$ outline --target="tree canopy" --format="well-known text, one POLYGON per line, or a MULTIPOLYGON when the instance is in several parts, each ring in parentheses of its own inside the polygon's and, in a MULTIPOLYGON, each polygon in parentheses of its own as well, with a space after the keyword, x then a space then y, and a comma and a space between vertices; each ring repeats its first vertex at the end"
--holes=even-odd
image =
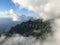
POLYGON ((51 34, 52 30, 51 29, 50 22, 48 21, 43 22, 42 19, 38 19, 36 20, 32 20, 34 21, 30 20, 26 22, 24 22, 15 26, 16 27, 12 27, 8 33, 8 34, 12 35, 13 34, 19 33, 18 34, 28 37, 29 36, 33 36, 37 38, 39 38, 39 37, 43 39, 45 39, 45 37, 49 34, 51 34))

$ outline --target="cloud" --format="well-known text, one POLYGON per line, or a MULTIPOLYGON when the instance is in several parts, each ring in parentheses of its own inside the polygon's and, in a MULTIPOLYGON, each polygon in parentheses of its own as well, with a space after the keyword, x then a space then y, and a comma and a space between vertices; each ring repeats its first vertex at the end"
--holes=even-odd
POLYGON ((3 35, 1 36, 0 41, 0 45, 40 45, 40 42, 35 39, 36 38, 30 37, 24 37, 18 34, 14 34, 13 36, 6 39, 7 38, 3 35))
POLYGON ((45 3, 47 0, 12 0, 14 4, 18 4, 23 7, 25 7, 32 10, 38 9, 39 6, 40 8, 40 5, 45 3))
POLYGON ((60 0, 13 0, 11 1, 15 4, 19 4, 20 7, 24 8, 28 8, 28 9, 33 11, 37 13, 38 15, 39 13, 39 16, 45 20, 48 20, 53 19, 59 17, 60 17, 60 7, 59 3, 60 5, 60 0))
POLYGON ((11 9, 8 11, 0 12, 0 18, 10 18, 14 21, 19 21, 20 19, 20 17, 15 13, 14 13, 13 9, 11 9))
POLYGON ((20 19, 20 17, 12 11, 14 10, 12 9, 10 9, 9 14, 10 15, 11 15, 13 21, 19 21, 20 19))
POLYGON ((9 16, 5 14, 9 12, 5 11, 2 11, 1 13, 0 11, 0 18, 5 18, 9 17, 9 16))

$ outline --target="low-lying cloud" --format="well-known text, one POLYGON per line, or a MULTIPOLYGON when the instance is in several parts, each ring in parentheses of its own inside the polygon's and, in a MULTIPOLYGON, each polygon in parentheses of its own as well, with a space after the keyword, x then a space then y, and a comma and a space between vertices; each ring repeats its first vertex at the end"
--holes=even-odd
POLYGON ((6 38, 6 36, 2 35, 0 39, 2 39, 0 41, 0 45, 40 45, 40 42, 38 41, 36 41, 36 39, 32 37, 24 37, 18 34, 13 35, 12 37, 6 38))
POLYGON ((13 9, 8 10, 10 11, 6 11, 0 12, 1 18, 11 18, 13 22, 14 21, 19 21, 20 19, 20 18, 13 10, 13 9))

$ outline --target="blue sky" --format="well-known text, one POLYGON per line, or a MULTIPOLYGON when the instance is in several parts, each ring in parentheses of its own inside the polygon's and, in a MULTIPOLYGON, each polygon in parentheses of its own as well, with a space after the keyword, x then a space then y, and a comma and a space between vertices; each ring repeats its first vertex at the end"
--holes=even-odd
POLYGON ((16 6, 10 1, 12 0, 0 0, 0 11, 3 11, 13 9, 15 10, 16 6))
MULTIPOLYGON (((13 9, 16 14, 20 15, 21 13, 21 15, 32 16, 36 16, 36 14, 34 12, 30 11, 29 10, 25 8, 23 9, 19 9, 18 6, 17 6, 10 0, 0 0, 0 12, 6 11, 10 11, 8 10, 13 9)), ((0 17, 1 17, 1 16, 0 15, 0 17)))

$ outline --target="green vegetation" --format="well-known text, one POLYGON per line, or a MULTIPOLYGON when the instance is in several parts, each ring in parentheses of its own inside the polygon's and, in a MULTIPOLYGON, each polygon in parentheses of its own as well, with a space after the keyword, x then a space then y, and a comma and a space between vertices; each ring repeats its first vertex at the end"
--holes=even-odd
POLYGON ((38 19, 33 21, 31 20, 30 20, 26 22, 24 22, 15 26, 16 27, 12 27, 8 33, 11 35, 16 33, 20 34, 24 36, 28 36, 26 37, 30 36, 33 36, 37 38, 38 40, 38 38, 42 38, 43 40, 48 36, 46 35, 51 34, 52 31, 51 28, 49 21, 43 22, 42 19, 38 19))

